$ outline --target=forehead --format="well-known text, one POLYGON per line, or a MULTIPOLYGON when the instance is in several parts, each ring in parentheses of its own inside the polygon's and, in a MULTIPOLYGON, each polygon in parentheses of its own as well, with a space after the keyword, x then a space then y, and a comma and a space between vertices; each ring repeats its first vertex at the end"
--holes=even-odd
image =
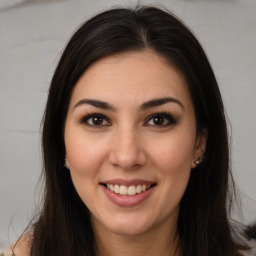
POLYGON ((110 101, 114 104, 123 103, 127 101, 139 104, 152 98, 159 98, 168 96, 177 98, 183 101, 191 101, 186 82, 182 74, 175 67, 171 65, 162 57, 149 50, 138 52, 130 52, 106 57, 97 61, 88 68, 78 81, 74 89, 71 99, 70 105, 74 105, 83 98, 95 98, 106 101, 110 101))

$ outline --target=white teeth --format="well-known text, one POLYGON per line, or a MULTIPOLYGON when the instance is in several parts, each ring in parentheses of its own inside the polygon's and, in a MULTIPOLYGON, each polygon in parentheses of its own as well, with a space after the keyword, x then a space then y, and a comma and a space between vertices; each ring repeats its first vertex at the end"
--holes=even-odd
POLYGON ((142 191, 142 186, 141 185, 137 185, 136 189, 136 193, 141 193, 142 191))
POLYGON ((110 184, 106 184, 107 188, 113 192, 117 194, 123 195, 127 195, 132 196, 141 193, 145 191, 151 187, 151 185, 142 184, 136 185, 132 185, 128 187, 124 185, 110 184))
POLYGON ((127 191, 128 191, 127 187, 123 185, 121 185, 120 188, 120 195, 127 195, 127 191))
POLYGON ((128 195, 135 195, 136 193, 136 191, 135 186, 129 186, 128 191, 128 195))
POLYGON ((120 187, 117 185, 115 185, 114 188, 114 192, 118 194, 120 193, 120 187))

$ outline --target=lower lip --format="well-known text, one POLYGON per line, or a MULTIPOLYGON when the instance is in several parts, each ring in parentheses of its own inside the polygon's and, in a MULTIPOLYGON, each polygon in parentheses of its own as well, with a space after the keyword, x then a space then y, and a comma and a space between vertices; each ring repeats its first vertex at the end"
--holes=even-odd
POLYGON ((154 186, 147 190, 141 193, 131 196, 126 196, 118 194, 115 193, 110 190, 104 186, 103 185, 103 189, 108 198, 115 204, 122 207, 131 207, 136 206, 140 204, 146 200, 152 193, 155 187, 156 186, 154 186))

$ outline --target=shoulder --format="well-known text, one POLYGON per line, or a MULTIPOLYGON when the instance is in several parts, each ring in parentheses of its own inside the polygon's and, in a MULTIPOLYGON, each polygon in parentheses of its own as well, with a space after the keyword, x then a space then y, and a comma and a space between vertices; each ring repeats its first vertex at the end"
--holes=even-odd
POLYGON ((245 232, 246 238, 247 236, 247 241, 246 241, 248 245, 251 249, 249 252, 246 256, 248 255, 249 256, 256 256, 256 224, 252 225, 250 225, 246 227, 245 232))
POLYGON ((246 242, 249 247, 251 248, 250 250, 246 252, 242 252, 242 255, 245 256, 256 256, 256 240, 254 239, 252 239, 246 242))
POLYGON ((249 245, 251 248, 251 256, 256 256, 256 240, 255 239, 251 239, 249 243, 249 245))
POLYGON ((4 256, 30 256, 30 250, 32 238, 31 235, 27 234, 26 235, 22 235, 16 243, 6 250, 5 254, 2 255, 4 256))

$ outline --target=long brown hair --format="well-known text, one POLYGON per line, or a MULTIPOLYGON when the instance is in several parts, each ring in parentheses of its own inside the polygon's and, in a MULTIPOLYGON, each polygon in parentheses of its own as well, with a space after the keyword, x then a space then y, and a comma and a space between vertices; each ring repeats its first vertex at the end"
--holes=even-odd
POLYGON ((199 42, 187 27, 171 13, 154 7, 140 6, 134 9, 120 8, 106 11, 90 19, 77 30, 68 43, 59 62, 51 82, 43 123, 42 141, 45 179, 45 193, 43 207, 40 215, 33 226, 33 238, 31 246, 31 256, 57 256, 84 255, 91 256, 95 255, 93 231, 90 222, 89 211, 79 197, 72 183, 69 171, 64 168, 65 150, 63 132, 68 107, 72 91, 80 77, 94 61, 118 53, 132 51, 140 51, 147 48, 161 55, 180 70, 186 80, 195 109, 198 134, 204 128, 208 129, 208 138, 204 162, 192 171, 188 186, 180 204, 180 212, 178 222, 178 230, 184 256, 238 256, 240 247, 232 237, 232 230, 229 218, 229 212, 234 187, 229 162, 229 146, 224 107, 216 79, 208 60, 199 42))

